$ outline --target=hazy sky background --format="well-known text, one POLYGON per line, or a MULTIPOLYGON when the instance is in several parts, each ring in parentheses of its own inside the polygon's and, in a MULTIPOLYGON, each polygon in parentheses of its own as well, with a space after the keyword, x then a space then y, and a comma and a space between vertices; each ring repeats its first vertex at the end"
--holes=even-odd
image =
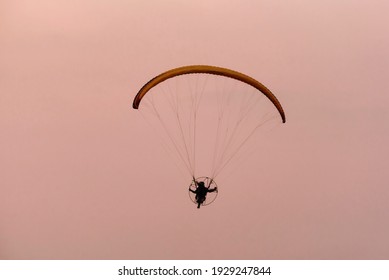
POLYGON ((331 0, 327 1, 296 0, 284 1, 201 1, 49 0, 20 1, 1 0, 0 9, 0 259, 389 259, 389 146, 389 38, 388 1, 331 0), (252 76, 267 85, 281 101, 288 121, 269 134, 246 161, 230 175, 218 179, 220 194, 215 203, 199 210, 189 200, 187 190, 190 179, 182 176, 132 106, 132 99, 143 84, 162 71, 188 64, 211 64, 234 69, 252 76))

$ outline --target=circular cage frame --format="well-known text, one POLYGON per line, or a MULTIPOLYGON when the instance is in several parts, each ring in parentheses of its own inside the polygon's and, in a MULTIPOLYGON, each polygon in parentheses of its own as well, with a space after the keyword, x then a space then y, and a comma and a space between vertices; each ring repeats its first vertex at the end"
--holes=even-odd
POLYGON ((218 195, 218 187, 215 181, 211 178, 206 176, 201 176, 203 177, 198 177, 193 180, 189 186, 189 189, 188 191, 190 199, 194 204, 197 204, 194 193, 190 191, 191 190, 195 191, 197 187, 195 182, 199 182, 203 181, 206 187, 209 188, 213 188, 217 187, 215 191, 207 194, 207 196, 205 200, 201 205, 202 206, 206 206, 212 204, 216 199, 218 195))

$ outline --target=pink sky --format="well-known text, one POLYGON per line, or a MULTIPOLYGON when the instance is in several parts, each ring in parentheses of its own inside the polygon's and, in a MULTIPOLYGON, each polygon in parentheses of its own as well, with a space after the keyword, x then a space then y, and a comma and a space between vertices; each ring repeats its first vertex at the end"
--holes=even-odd
POLYGON ((387 1, 313 1, 307 0, 293 1, 167 1, 72 1, 64 0, 0 1, 0 259, 389 259, 389 147, 389 26, 387 1), (132 99, 143 84, 162 71, 189 64, 210 64, 238 70, 254 77, 271 88, 284 106, 288 122, 274 130, 232 174, 218 179, 220 193, 216 203, 199 210, 188 199, 187 189, 190 179, 181 175, 135 110, 131 109, 132 99))

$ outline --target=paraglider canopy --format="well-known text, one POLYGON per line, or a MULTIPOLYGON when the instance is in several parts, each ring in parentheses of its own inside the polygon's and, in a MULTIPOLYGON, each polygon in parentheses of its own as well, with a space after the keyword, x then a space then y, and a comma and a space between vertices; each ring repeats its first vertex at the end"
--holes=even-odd
POLYGON ((140 89, 133 102, 133 108, 138 109, 140 103, 145 94, 152 88, 164 81, 171 78, 182 75, 189 74, 201 73, 217 75, 223 76, 238 80, 248 84, 259 90, 261 92, 272 102, 279 112, 284 124, 286 120, 285 114, 281 105, 277 98, 273 95, 271 91, 262 84, 256 80, 246 75, 236 71, 225 68, 213 66, 203 65, 193 65, 191 66, 185 66, 169 70, 153 78, 140 89))

